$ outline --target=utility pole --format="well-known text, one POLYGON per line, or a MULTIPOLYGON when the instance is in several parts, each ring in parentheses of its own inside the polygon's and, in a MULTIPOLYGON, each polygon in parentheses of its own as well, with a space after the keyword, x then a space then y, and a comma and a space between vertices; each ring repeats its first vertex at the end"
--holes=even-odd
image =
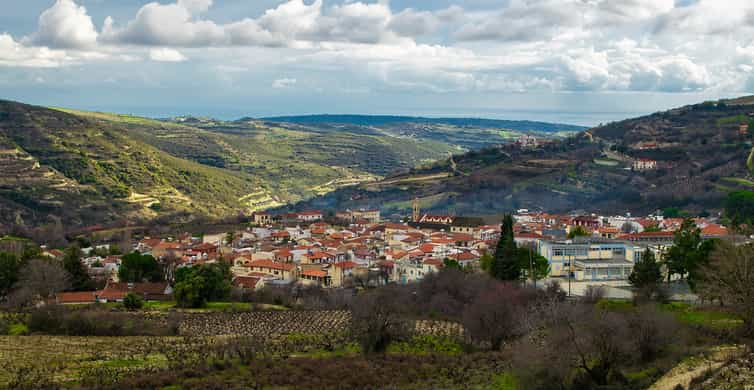
POLYGON ((571 297, 571 286, 572 268, 573 256, 571 255, 569 255, 568 280, 568 296, 571 297))
POLYGON ((530 275, 532 279, 535 290, 536 288, 536 278, 534 274, 533 265, 533 260, 532 249, 529 249, 530 270, 530 275))

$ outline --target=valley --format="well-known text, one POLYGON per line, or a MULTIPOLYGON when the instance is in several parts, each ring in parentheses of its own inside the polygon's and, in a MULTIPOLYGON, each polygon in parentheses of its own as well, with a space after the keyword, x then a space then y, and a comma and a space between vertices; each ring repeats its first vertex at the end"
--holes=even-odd
POLYGON ((350 124, 335 122, 300 123, 269 119, 246 118, 230 121, 191 117, 181 117, 159 120, 128 115, 82 111, 65 108, 47 108, 0 100, 0 212, 0 221, 6 226, 34 227, 52 225, 63 219, 70 228, 99 224, 139 223, 167 216, 180 223, 199 216, 216 219, 286 206, 362 185, 384 185, 397 175, 434 166, 436 161, 485 147, 513 142, 525 134, 535 134, 542 139, 557 139, 580 127, 544 123, 463 119, 432 120, 405 117, 387 121, 364 116, 350 124))

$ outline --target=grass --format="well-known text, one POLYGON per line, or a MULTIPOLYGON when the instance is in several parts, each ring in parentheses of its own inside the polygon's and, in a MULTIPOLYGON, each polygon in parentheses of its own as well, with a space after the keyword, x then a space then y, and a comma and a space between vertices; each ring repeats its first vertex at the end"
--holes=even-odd
POLYGON ((389 353, 418 355, 431 354, 438 354, 455 355, 463 353, 463 348, 456 340, 429 335, 415 337, 409 341, 391 344, 388 349, 389 353))
POLYGON ((623 300, 605 299, 601 299, 596 305, 599 309, 610 311, 630 311, 635 309, 635 305, 631 301, 623 300))
POLYGON ((150 367, 163 368, 167 365, 166 357, 159 353, 150 352, 148 345, 158 343, 173 344, 179 339, 170 337, 91 337, 42 336, 0 336, 0 367, 5 367, 0 372, 0 389, 12 381, 28 379, 23 377, 31 375, 26 370, 37 370, 53 375, 54 382, 61 384, 74 384, 84 372, 92 369, 103 368, 130 370, 150 367), (53 372, 48 372, 51 368, 55 368, 53 372))
MULTIPOLYGON (((741 325, 742 321, 733 314, 723 311, 696 306, 681 302, 673 302, 665 304, 659 304, 660 309, 674 314, 677 319, 682 322, 691 325, 702 326, 714 329, 730 329, 741 325)), ((634 310, 636 306, 630 301, 623 300, 603 299, 596 304, 597 307, 609 311, 629 311, 634 310)))
POLYGON ((661 305, 663 310, 673 313, 679 321, 692 325, 696 325, 716 329, 730 329, 741 325, 743 322, 733 314, 727 312, 715 310, 703 309, 688 304, 675 302, 661 305))
POLYGON ((505 372, 500 374, 493 376, 491 385, 491 389, 498 390, 515 390, 519 388, 519 384, 517 379, 511 372, 505 372))
POLYGON ((20 323, 16 323, 18 324, 13 324, 9 327, 8 331, 8 335, 13 336, 18 336, 25 335, 29 333, 29 329, 27 325, 20 323))

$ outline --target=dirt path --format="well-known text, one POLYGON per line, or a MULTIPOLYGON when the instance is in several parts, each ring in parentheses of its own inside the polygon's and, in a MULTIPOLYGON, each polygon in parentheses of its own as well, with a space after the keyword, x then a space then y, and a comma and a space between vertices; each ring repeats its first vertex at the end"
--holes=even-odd
POLYGON ((680 384, 684 389, 688 389, 690 384, 693 379, 702 375, 708 370, 715 370, 720 368, 730 359, 741 355, 746 349, 740 346, 720 346, 712 349, 706 354, 687 359, 674 368, 652 385, 648 390, 674 390, 680 384))

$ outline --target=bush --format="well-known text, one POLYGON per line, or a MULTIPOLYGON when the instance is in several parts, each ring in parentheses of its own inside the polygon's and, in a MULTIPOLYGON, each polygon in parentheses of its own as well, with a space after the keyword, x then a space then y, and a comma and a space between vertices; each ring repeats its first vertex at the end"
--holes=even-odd
POLYGON ((29 333, 29 329, 27 325, 22 323, 15 323, 17 324, 13 324, 8 327, 7 334, 11 336, 17 336, 26 335, 29 333))
POLYGON ((70 310, 61 306, 52 305, 33 310, 30 315, 28 327, 30 332, 57 335, 86 336, 136 336, 140 335, 149 336, 176 335, 177 326, 172 325, 169 320, 167 325, 146 319, 135 314, 122 312, 113 312, 97 309, 88 309, 70 310))
POLYGON ((351 310, 352 312, 351 331, 354 338, 359 342, 363 354, 368 355, 385 352, 392 342, 407 339, 410 334, 410 322, 405 319, 407 304, 401 301, 402 294, 398 293, 398 288, 391 286, 367 292, 357 298, 351 310))
POLYGON ((124 296, 123 305, 126 309, 131 310, 137 310, 142 308, 144 303, 142 298, 138 295, 133 293, 129 293, 124 296))
POLYGON ((589 304, 595 304, 600 301, 605 297, 606 293, 604 286, 599 286, 589 285, 586 289, 582 298, 582 302, 589 304))

